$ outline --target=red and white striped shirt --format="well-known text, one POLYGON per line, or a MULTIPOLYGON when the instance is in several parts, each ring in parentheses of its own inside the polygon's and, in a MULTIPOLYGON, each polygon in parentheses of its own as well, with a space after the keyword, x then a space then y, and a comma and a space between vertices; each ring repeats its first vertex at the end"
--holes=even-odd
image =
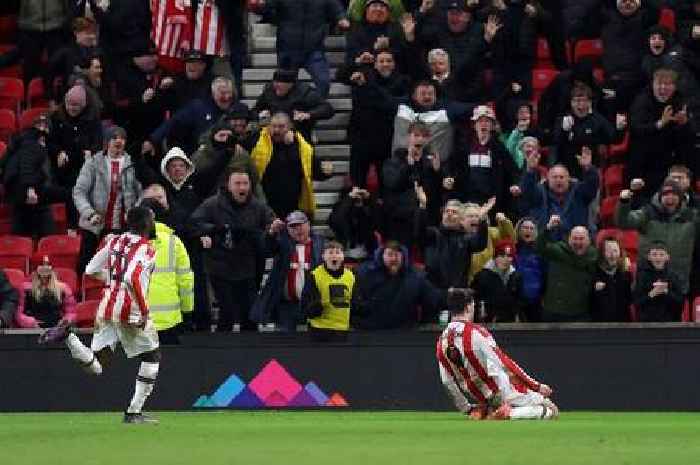
POLYGON ((470 402, 481 405, 498 405, 503 401, 509 401, 512 396, 532 390, 538 392, 540 384, 528 375, 506 354, 499 348, 491 334, 483 327, 474 323, 450 322, 438 339, 436 355, 439 363, 449 374, 462 391, 470 398, 470 402))
POLYGON ((146 238, 129 232, 120 235, 111 235, 106 238, 105 244, 90 261, 86 268, 85 273, 92 274, 107 273, 104 279, 107 285, 101 301, 98 308, 96 318, 114 322, 134 324, 143 324, 148 317, 148 309, 146 298, 150 281, 150 277, 155 265, 155 250, 146 238))
POLYGON ((151 0, 150 5, 152 16, 152 22, 151 37, 157 48, 159 55, 177 58, 181 58, 183 48, 187 48, 192 44, 193 32, 191 17, 192 12, 191 5, 191 0, 151 0))
POLYGON ((213 0, 203 0, 200 4, 197 10, 195 18, 194 43, 193 48, 200 51, 206 55, 212 55, 221 57, 230 55, 230 50, 226 34, 226 30, 224 22, 219 13, 218 7, 213 0))

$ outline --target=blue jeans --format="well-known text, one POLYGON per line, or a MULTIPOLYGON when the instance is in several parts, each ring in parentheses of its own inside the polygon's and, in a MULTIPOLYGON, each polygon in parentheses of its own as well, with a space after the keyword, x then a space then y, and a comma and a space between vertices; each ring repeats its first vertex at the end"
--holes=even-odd
POLYGON ((310 74, 317 89, 324 99, 328 97, 330 86, 330 80, 329 65, 324 51, 300 52, 286 52, 278 51, 278 64, 280 68, 287 69, 295 69, 304 68, 310 74))

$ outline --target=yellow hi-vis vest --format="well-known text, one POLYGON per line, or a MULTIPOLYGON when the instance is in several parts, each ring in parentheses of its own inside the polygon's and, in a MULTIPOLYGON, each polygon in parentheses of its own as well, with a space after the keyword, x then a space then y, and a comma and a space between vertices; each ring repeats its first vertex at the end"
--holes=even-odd
POLYGON ((150 316, 158 331, 169 329, 182 322, 182 312, 192 312, 194 303, 193 289, 194 285, 194 277, 187 252, 181 240, 173 233, 172 229, 161 223, 156 223, 156 238, 150 241, 155 249, 155 267, 151 276, 148 296, 148 300, 150 316))
MULTIPOLYGON (((298 207, 309 215, 313 216, 316 207, 313 186, 313 148, 303 137, 299 132, 295 133, 297 139, 302 168, 303 176, 301 194, 298 207)), ((273 145, 268 127, 264 127, 261 131, 258 141, 251 153, 251 158, 255 166, 259 181, 262 182, 265 171, 272 157, 273 145)), ((280 180, 280 182, 286 182, 286 180, 280 180)))
POLYGON ((320 293, 323 311, 321 316, 309 319, 309 323, 312 327, 320 329, 339 330, 349 330, 350 316, 350 307, 352 292, 355 280, 355 276, 350 270, 346 269, 340 277, 336 278, 329 274, 322 264, 312 271, 317 287, 320 293))

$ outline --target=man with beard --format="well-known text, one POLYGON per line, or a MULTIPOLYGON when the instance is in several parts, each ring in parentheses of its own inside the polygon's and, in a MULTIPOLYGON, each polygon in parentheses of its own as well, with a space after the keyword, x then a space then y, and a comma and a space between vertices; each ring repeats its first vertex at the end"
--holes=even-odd
POLYGON ((371 102, 366 99, 366 93, 361 92, 359 87, 365 84, 368 80, 372 81, 389 95, 395 98, 406 96, 409 92, 410 82, 407 76, 399 73, 396 69, 396 62, 394 53, 388 49, 378 50, 373 56, 372 64, 353 64, 339 70, 336 77, 339 81, 352 85, 352 96, 353 100, 352 111, 348 128, 348 139, 350 143, 350 176, 354 187, 367 188, 367 177, 370 165, 374 163, 379 179, 379 185, 382 186, 381 167, 383 163, 391 153, 394 115, 378 110, 371 102))
POLYGON ((313 148, 300 133, 293 130, 290 115, 279 112, 272 116, 269 126, 262 129, 257 138, 252 144, 251 157, 256 168, 257 176, 261 181, 264 193, 268 203, 278 217, 286 217, 290 212, 299 209, 312 216, 315 210, 315 202, 313 186, 313 180, 324 180, 332 176, 333 167, 330 161, 321 161, 315 156, 313 148))
POLYGON ((331 118, 334 114, 334 109, 319 93, 316 89, 306 83, 297 81, 298 70, 293 70, 280 69, 275 72, 271 83, 265 85, 263 91, 256 101, 253 112, 258 114, 258 118, 263 121, 268 120, 273 113, 284 112, 291 115, 297 129, 307 141, 311 141, 311 134, 317 121, 331 118))
POLYGON ((338 339, 346 339, 350 327, 351 299, 355 281, 355 277, 352 271, 344 267, 344 255, 342 245, 335 241, 327 241, 324 246, 323 257, 323 263, 310 272, 309 280, 306 284, 302 298, 302 306, 308 319, 309 330, 312 340, 323 341, 338 339))
POLYGON ((227 185, 216 194, 203 202, 191 216, 190 221, 205 250, 204 259, 206 269, 220 308, 217 332, 231 332, 235 323, 242 330, 254 330, 255 326, 248 318, 249 311, 257 293, 259 282, 263 272, 261 248, 264 234, 272 229, 274 215, 271 209, 252 195, 250 177, 246 171, 235 168, 227 170, 227 185))
POLYGON ((682 164, 696 172, 697 162, 694 156, 691 144, 693 139, 693 134, 689 118, 686 99, 677 90, 678 73, 667 68, 659 68, 654 74, 650 89, 639 95, 635 100, 630 111, 630 155, 626 169, 626 176, 629 180, 644 179, 644 188, 640 194, 645 198, 650 198, 659 188, 671 165, 682 164))

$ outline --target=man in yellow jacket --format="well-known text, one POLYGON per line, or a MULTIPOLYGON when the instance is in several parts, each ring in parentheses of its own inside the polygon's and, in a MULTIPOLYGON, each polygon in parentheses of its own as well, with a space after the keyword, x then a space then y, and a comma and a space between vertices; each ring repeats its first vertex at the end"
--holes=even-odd
MULTIPOLYGON (((172 229, 160 222, 155 222, 155 230, 150 240, 156 251, 156 265, 151 277, 148 295, 148 300, 151 317, 159 334, 161 344, 178 343, 179 324, 183 321, 183 313, 192 313, 194 304, 194 276, 190 266, 189 256, 181 240, 174 234, 172 229)), ((150 207, 156 211, 160 205, 156 199, 150 198, 143 200, 142 205, 150 207)))

